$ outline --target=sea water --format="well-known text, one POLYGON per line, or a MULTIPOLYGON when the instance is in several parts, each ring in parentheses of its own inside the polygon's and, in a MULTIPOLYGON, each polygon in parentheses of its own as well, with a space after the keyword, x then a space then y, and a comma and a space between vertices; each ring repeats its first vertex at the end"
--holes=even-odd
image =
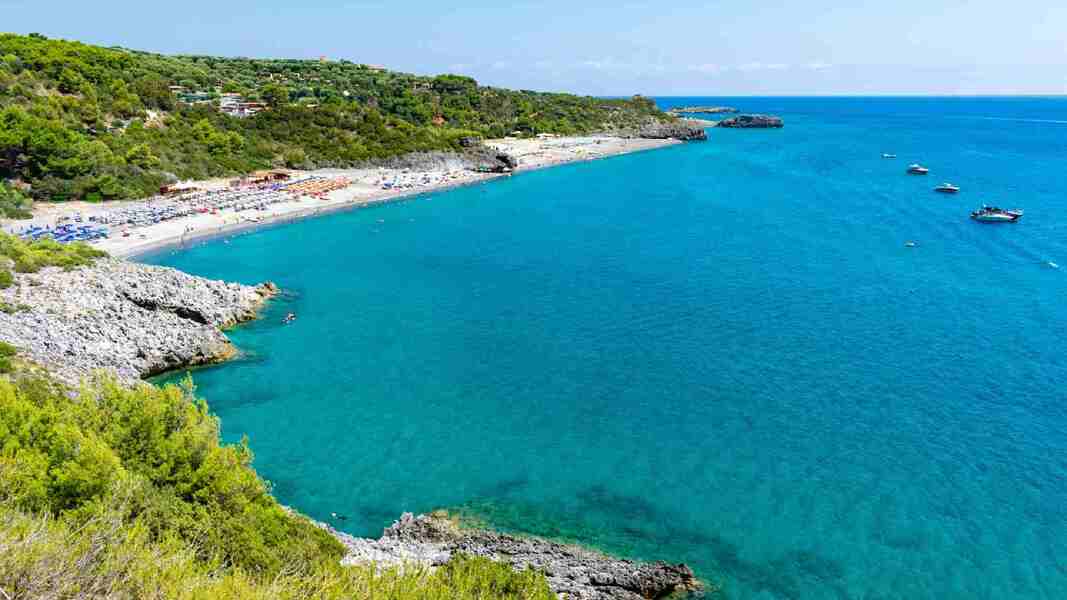
POLYGON ((710 130, 709 141, 528 173, 382 207, 336 214, 144 258, 196 274, 251 283, 272 279, 286 291, 259 320, 230 333, 244 356, 224 366, 193 372, 198 390, 221 418, 227 442, 248 435, 258 469, 281 501, 323 521, 334 511, 350 518, 332 523, 356 534, 375 535, 403 511, 455 510, 502 529, 570 539, 625 556, 686 562, 733 599, 884 598, 991 599, 1067 598, 1067 271, 1049 263, 1067 264, 1067 99, 949 99, 661 98, 660 105, 725 104, 784 117, 784 130, 710 130), (1026 210, 1016 225, 981 225, 967 218, 982 203, 1026 210), (955 197, 931 191, 944 180, 963 188, 955 197), (911 161, 931 168, 926 178, 904 174, 911 161), (290 310, 299 316, 293 325, 279 323, 290 310))

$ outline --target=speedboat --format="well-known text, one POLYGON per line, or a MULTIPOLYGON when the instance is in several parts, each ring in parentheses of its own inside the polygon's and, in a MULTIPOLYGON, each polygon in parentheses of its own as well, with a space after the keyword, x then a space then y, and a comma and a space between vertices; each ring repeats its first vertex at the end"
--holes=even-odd
POLYGON ((936 193, 937 192, 949 194, 954 194, 959 192, 960 188, 950 183, 943 183, 935 188, 936 193))
POLYGON ((996 207, 983 206, 982 208, 971 213, 971 218, 976 221, 986 223, 1008 223, 1017 221, 1023 215, 1023 211, 1017 209, 1007 210, 996 207))
POLYGON ((908 174, 919 175, 925 175, 929 173, 929 169, 918 164, 913 164, 908 167, 907 172, 908 174))
POLYGON ((882 156, 883 159, 893 159, 897 158, 897 155, 888 153, 883 153, 882 156))

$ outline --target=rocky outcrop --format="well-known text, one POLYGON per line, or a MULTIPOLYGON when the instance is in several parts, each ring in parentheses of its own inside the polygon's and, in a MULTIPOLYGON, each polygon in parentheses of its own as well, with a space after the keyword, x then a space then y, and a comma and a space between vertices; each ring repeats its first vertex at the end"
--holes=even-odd
POLYGON ((531 537, 521 537, 484 530, 461 528, 446 517, 406 514, 385 530, 378 540, 359 538, 331 530, 348 549, 344 564, 374 563, 385 566, 415 563, 433 567, 445 564, 455 552, 481 556, 508 563, 519 570, 530 567, 544 572, 553 591, 561 597, 576 600, 633 600, 661 598, 675 592, 700 590, 700 584, 689 567, 658 562, 642 563, 614 558, 583 548, 531 537))
POLYGON ((722 114, 739 113, 738 109, 733 107, 719 106, 688 106, 684 107, 676 107, 667 111, 670 115, 691 114, 722 114))
POLYGON ((67 272, 53 267, 31 274, 18 274, 14 286, 0 291, 0 300, 24 309, 10 314, 0 313, 0 339, 19 348, 22 355, 51 370, 58 377, 71 383, 99 369, 111 370, 124 380, 133 380, 181 367, 212 363, 230 358, 236 351, 221 329, 253 318, 264 301, 278 291, 269 283, 254 287, 196 277, 172 269, 103 258, 92 265, 67 272))
POLYGON ((369 163, 368 166, 382 166, 394 169, 409 169, 415 171, 454 170, 463 169, 498 173, 513 170, 517 165, 517 160, 508 154, 495 150, 483 144, 481 140, 474 138, 464 138, 462 152, 433 151, 429 152, 416 152, 369 163))
POLYGON ((707 139, 705 128, 702 122, 684 119, 676 119, 668 121, 662 121, 651 119, 644 124, 624 137, 635 137, 647 139, 675 139, 685 141, 702 141, 707 139))
POLYGON ((768 115, 757 115, 740 115, 719 121, 718 127, 735 128, 780 128, 784 126, 783 120, 779 117, 768 115))

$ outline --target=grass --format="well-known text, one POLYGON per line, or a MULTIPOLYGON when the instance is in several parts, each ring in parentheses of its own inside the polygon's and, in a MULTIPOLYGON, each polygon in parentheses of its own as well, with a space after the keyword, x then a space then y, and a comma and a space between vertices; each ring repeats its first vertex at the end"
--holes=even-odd
POLYGON ((532 570, 516 571, 507 566, 484 558, 456 555, 444 566, 435 570, 412 566, 379 570, 372 565, 347 567, 325 563, 305 571, 286 572, 270 578, 198 559, 199 551, 173 539, 153 543, 146 530, 124 520, 122 509, 104 510, 75 527, 60 519, 27 513, 0 504, 0 597, 41 599, 86 598, 304 600, 364 599, 369 600, 555 600, 543 575, 532 570))

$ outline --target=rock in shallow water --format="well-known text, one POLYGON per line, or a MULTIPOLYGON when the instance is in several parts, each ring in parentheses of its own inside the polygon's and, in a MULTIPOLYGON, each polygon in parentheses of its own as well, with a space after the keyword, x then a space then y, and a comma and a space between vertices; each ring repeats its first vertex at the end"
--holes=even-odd
POLYGON ((236 351, 220 329, 253 318, 263 302, 277 291, 272 283, 254 287, 195 277, 173 269, 102 258, 91 266, 68 271, 50 267, 34 274, 17 275, 15 285, 0 292, 0 301, 29 308, 10 314, 0 313, 0 339, 17 347, 22 355, 47 368, 63 380, 74 382, 98 369, 111 370, 124 380, 133 380, 181 367, 217 362, 231 357, 236 351))

